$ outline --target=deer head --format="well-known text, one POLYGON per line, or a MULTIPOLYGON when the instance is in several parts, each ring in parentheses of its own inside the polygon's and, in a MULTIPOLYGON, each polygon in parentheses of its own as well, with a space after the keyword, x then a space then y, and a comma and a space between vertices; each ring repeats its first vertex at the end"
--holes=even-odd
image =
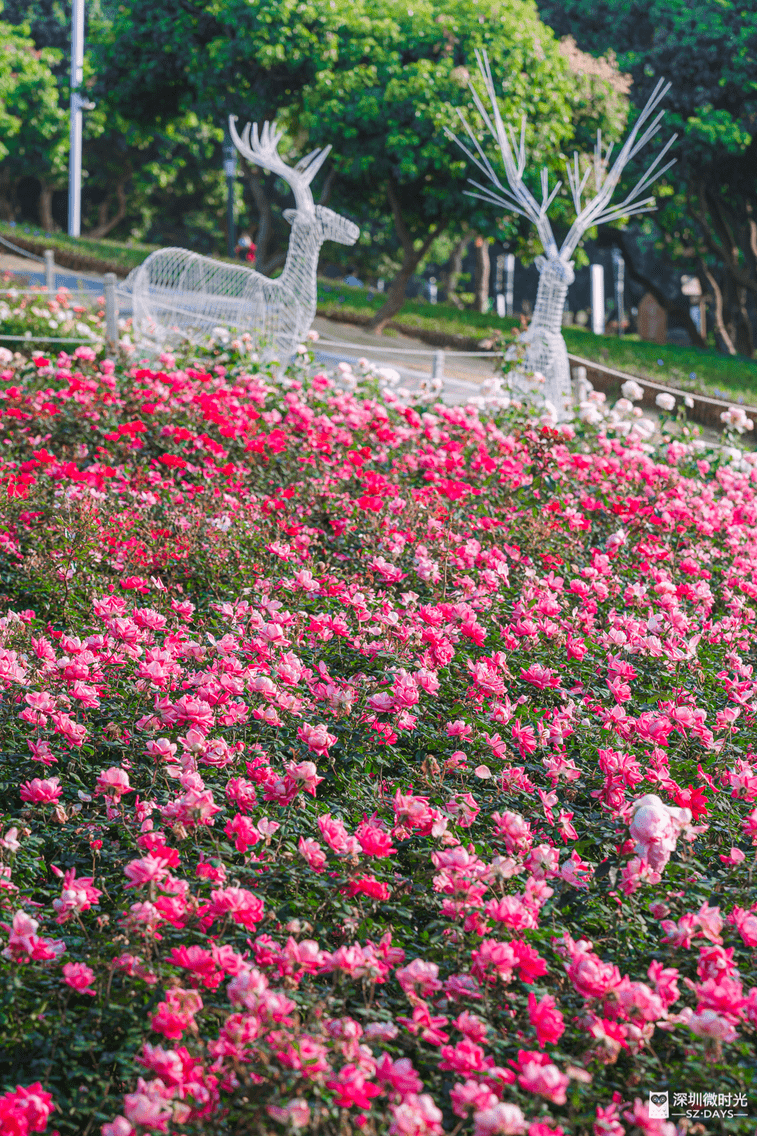
POLYGON ((296 209, 284 211, 284 217, 293 227, 306 225, 314 229, 319 241, 332 240, 347 245, 353 245, 359 237, 360 231, 357 225, 326 207, 314 203, 310 184, 331 150, 331 145, 313 151, 304 157, 293 167, 288 166, 279 155, 277 148, 283 134, 272 124, 265 121, 260 132, 257 124, 247 124, 240 137, 236 129, 236 116, 229 116, 229 128, 232 139, 239 153, 248 160, 280 176, 292 189, 295 199, 296 209))

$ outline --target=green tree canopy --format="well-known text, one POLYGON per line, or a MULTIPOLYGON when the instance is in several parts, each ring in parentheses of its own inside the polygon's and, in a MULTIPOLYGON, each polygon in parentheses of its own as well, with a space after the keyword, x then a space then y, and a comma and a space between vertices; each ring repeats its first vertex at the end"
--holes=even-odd
MULTIPOLYGON (((118 12, 99 49, 99 87, 109 106, 129 120, 151 129, 189 111, 220 124, 228 113, 258 120, 280 114, 295 150, 329 142, 334 145, 332 203, 358 219, 391 217, 401 265, 379 326, 404 295, 405 285, 438 234, 472 224, 494 236, 498 220, 464 194, 470 165, 443 129, 456 123, 454 106, 471 106, 466 82, 475 69, 475 49, 487 49, 513 121, 527 114, 534 162, 547 164, 580 134, 581 124, 599 119, 610 134, 623 122, 625 103, 604 84, 588 85, 574 73, 551 32, 540 21, 534 0, 481 0, 464 6, 453 0, 420 0, 412 7, 397 0, 171 0, 159 6, 135 0, 118 12)), ((512 217, 499 218, 499 234, 513 239, 520 230, 512 217)), ((260 175, 247 179, 263 213, 266 207, 260 175)))
MULTIPOLYGON (((585 83, 579 82, 551 32, 540 22, 535 5, 527 0, 483 0, 464 6, 453 0, 420 0, 411 8, 398 0, 384 0, 379 17, 376 5, 371 5, 372 19, 353 20, 330 66, 322 66, 303 90, 297 116, 311 144, 333 143, 339 189, 353 202, 381 203, 393 218, 402 263, 383 306, 372 323, 379 329, 400 309, 407 282, 439 233, 459 234, 464 224, 501 238, 533 243, 534 235, 512 215, 493 217, 493 211, 470 197, 468 179, 474 171, 456 144, 445 135, 445 127, 460 127, 455 108, 464 107, 470 116, 472 101, 467 82, 476 75, 476 50, 486 50, 501 92, 504 114, 518 127, 523 114, 529 123, 527 136, 534 166, 552 165, 576 135, 576 119, 583 124, 588 112, 596 125, 596 110, 585 83)), ((605 99, 601 101, 602 124, 612 135, 623 124, 625 104, 605 99)))
POLYGON ((34 175, 41 181, 43 197, 51 184, 64 175, 67 168, 68 138, 67 115, 60 105, 56 80, 52 71, 60 59, 60 53, 50 48, 37 49, 29 34, 28 26, 19 28, 0 21, 0 40, 3 46, 0 57, 0 208, 8 219, 12 219, 12 188, 15 180, 24 175, 34 175))
MULTIPOLYGON (((705 290, 709 289, 721 342, 731 352, 754 353, 753 321, 757 307, 757 226, 754 197, 757 156, 757 0, 577 0, 538 0, 541 15, 561 35, 572 34, 581 48, 598 54, 613 48, 621 67, 633 76, 631 98, 641 107, 657 77, 664 76, 672 82, 667 122, 680 133, 675 153, 679 160, 671 175, 670 193, 660 199, 660 211, 644 228, 673 263, 700 275, 705 290)), ((632 250, 620 237, 633 268, 632 250)))
POLYGON ((356 6, 346 0, 165 0, 158 5, 150 0, 132 0, 119 8, 108 34, 103 36, 98 48, 99 89, 112 106, 134 121, 148 125, 168 121, 187 111, 221 122, 230 112, 249 117, 271 117, 284 107, 336 50, 340 29, 351 22, 356 6))

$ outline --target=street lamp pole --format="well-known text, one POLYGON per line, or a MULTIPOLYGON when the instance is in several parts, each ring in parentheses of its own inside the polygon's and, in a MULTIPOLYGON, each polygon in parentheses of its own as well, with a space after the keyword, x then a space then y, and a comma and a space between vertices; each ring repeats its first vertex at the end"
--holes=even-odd
POLYGON ((69 197, 68 218, 68 236, 79 237, 81 228, 81 197, 83 106, 88 105, 82 95, 80 90, 83 79, 85 0, 73 0, 71 34, 70 109, 69 197))
POLYGON ((234 257, 236 242, 234 206, 234 183, 236 172, 237 152, 229 134, 225 133, 223 149, 224 163, 224 170, 226 178, 227 192, 227 248, 229 257, 234 257))

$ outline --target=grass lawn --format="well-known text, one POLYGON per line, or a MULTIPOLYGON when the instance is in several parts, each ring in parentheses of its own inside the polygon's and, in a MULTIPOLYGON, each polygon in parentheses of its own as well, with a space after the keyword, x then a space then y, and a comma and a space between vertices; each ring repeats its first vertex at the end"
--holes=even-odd
MULTIPOLYGON (((622 337, 595 336, 591 331, 577 327, 567 327, 562 330, 569 352, 632 374, 718 397, 742 399, 746 403, 757 402, 757 361, 724 355, 711 348, 706 349, 670 344, 662 346, 642 341, 635 334, 622 337)), ((418 300, 407 300, 395 323, 416 331, 421 338, 424 333, 446 333, 486 339, 519 323, 515 318, 498 319, 495 315, 458 310, 450 304, 441 303, 434 305, 418 300)), ((348 322, 352 318, 359 319, 379 309, 382 298, 363 288, 351 287, 329 281, 319 281, 319 314, 332 317, 337 316, 348 322)))

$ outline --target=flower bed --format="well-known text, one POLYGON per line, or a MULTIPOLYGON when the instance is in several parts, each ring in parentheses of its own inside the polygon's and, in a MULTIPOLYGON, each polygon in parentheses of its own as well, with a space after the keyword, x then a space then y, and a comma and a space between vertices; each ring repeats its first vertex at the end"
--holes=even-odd
POLYGON ((305 354, 282 381, 231 346, 223 355, 145 365, 101 361, 93 349, 25 362, 2 355, 0 480, 5 498, 0 536, 2 729, 2 942, 0 1130, 15 1134, 286 1133, 437 1135, 441 1132, 674 1136, 674 1122, 650 1116, 649 1094, 669 1094, 671 1115, 697 1106, 737 1117, 705 1120, 708 1131, 752 1131, 754 1110, 757 915, 751 881, 757 835, 753 630, 757 592, 757 465, 736 448, 711 451, 687 434, 656 446, 625 412, 557 429, 514 410, 407 406, 369 374, 316 372, 305 354))
POLYGON ((25 340, 33 339, 36 343, 26 345, 27 349, 43 350, 47 348, 57 350, 56 339, 87 341, 101 347, 104 337, 104 297, 98 297, 96 307, 72 298, 71 291, 62 285, 53 296, 42 288, 20 290, 15 287, 9 273, 5 273, 0 280, 0 333, 6 341, 13 336, 17 341, 10 339, 10 347, 22 347, 25 340), (46 336, 51 338, 45 343, 46 336))

